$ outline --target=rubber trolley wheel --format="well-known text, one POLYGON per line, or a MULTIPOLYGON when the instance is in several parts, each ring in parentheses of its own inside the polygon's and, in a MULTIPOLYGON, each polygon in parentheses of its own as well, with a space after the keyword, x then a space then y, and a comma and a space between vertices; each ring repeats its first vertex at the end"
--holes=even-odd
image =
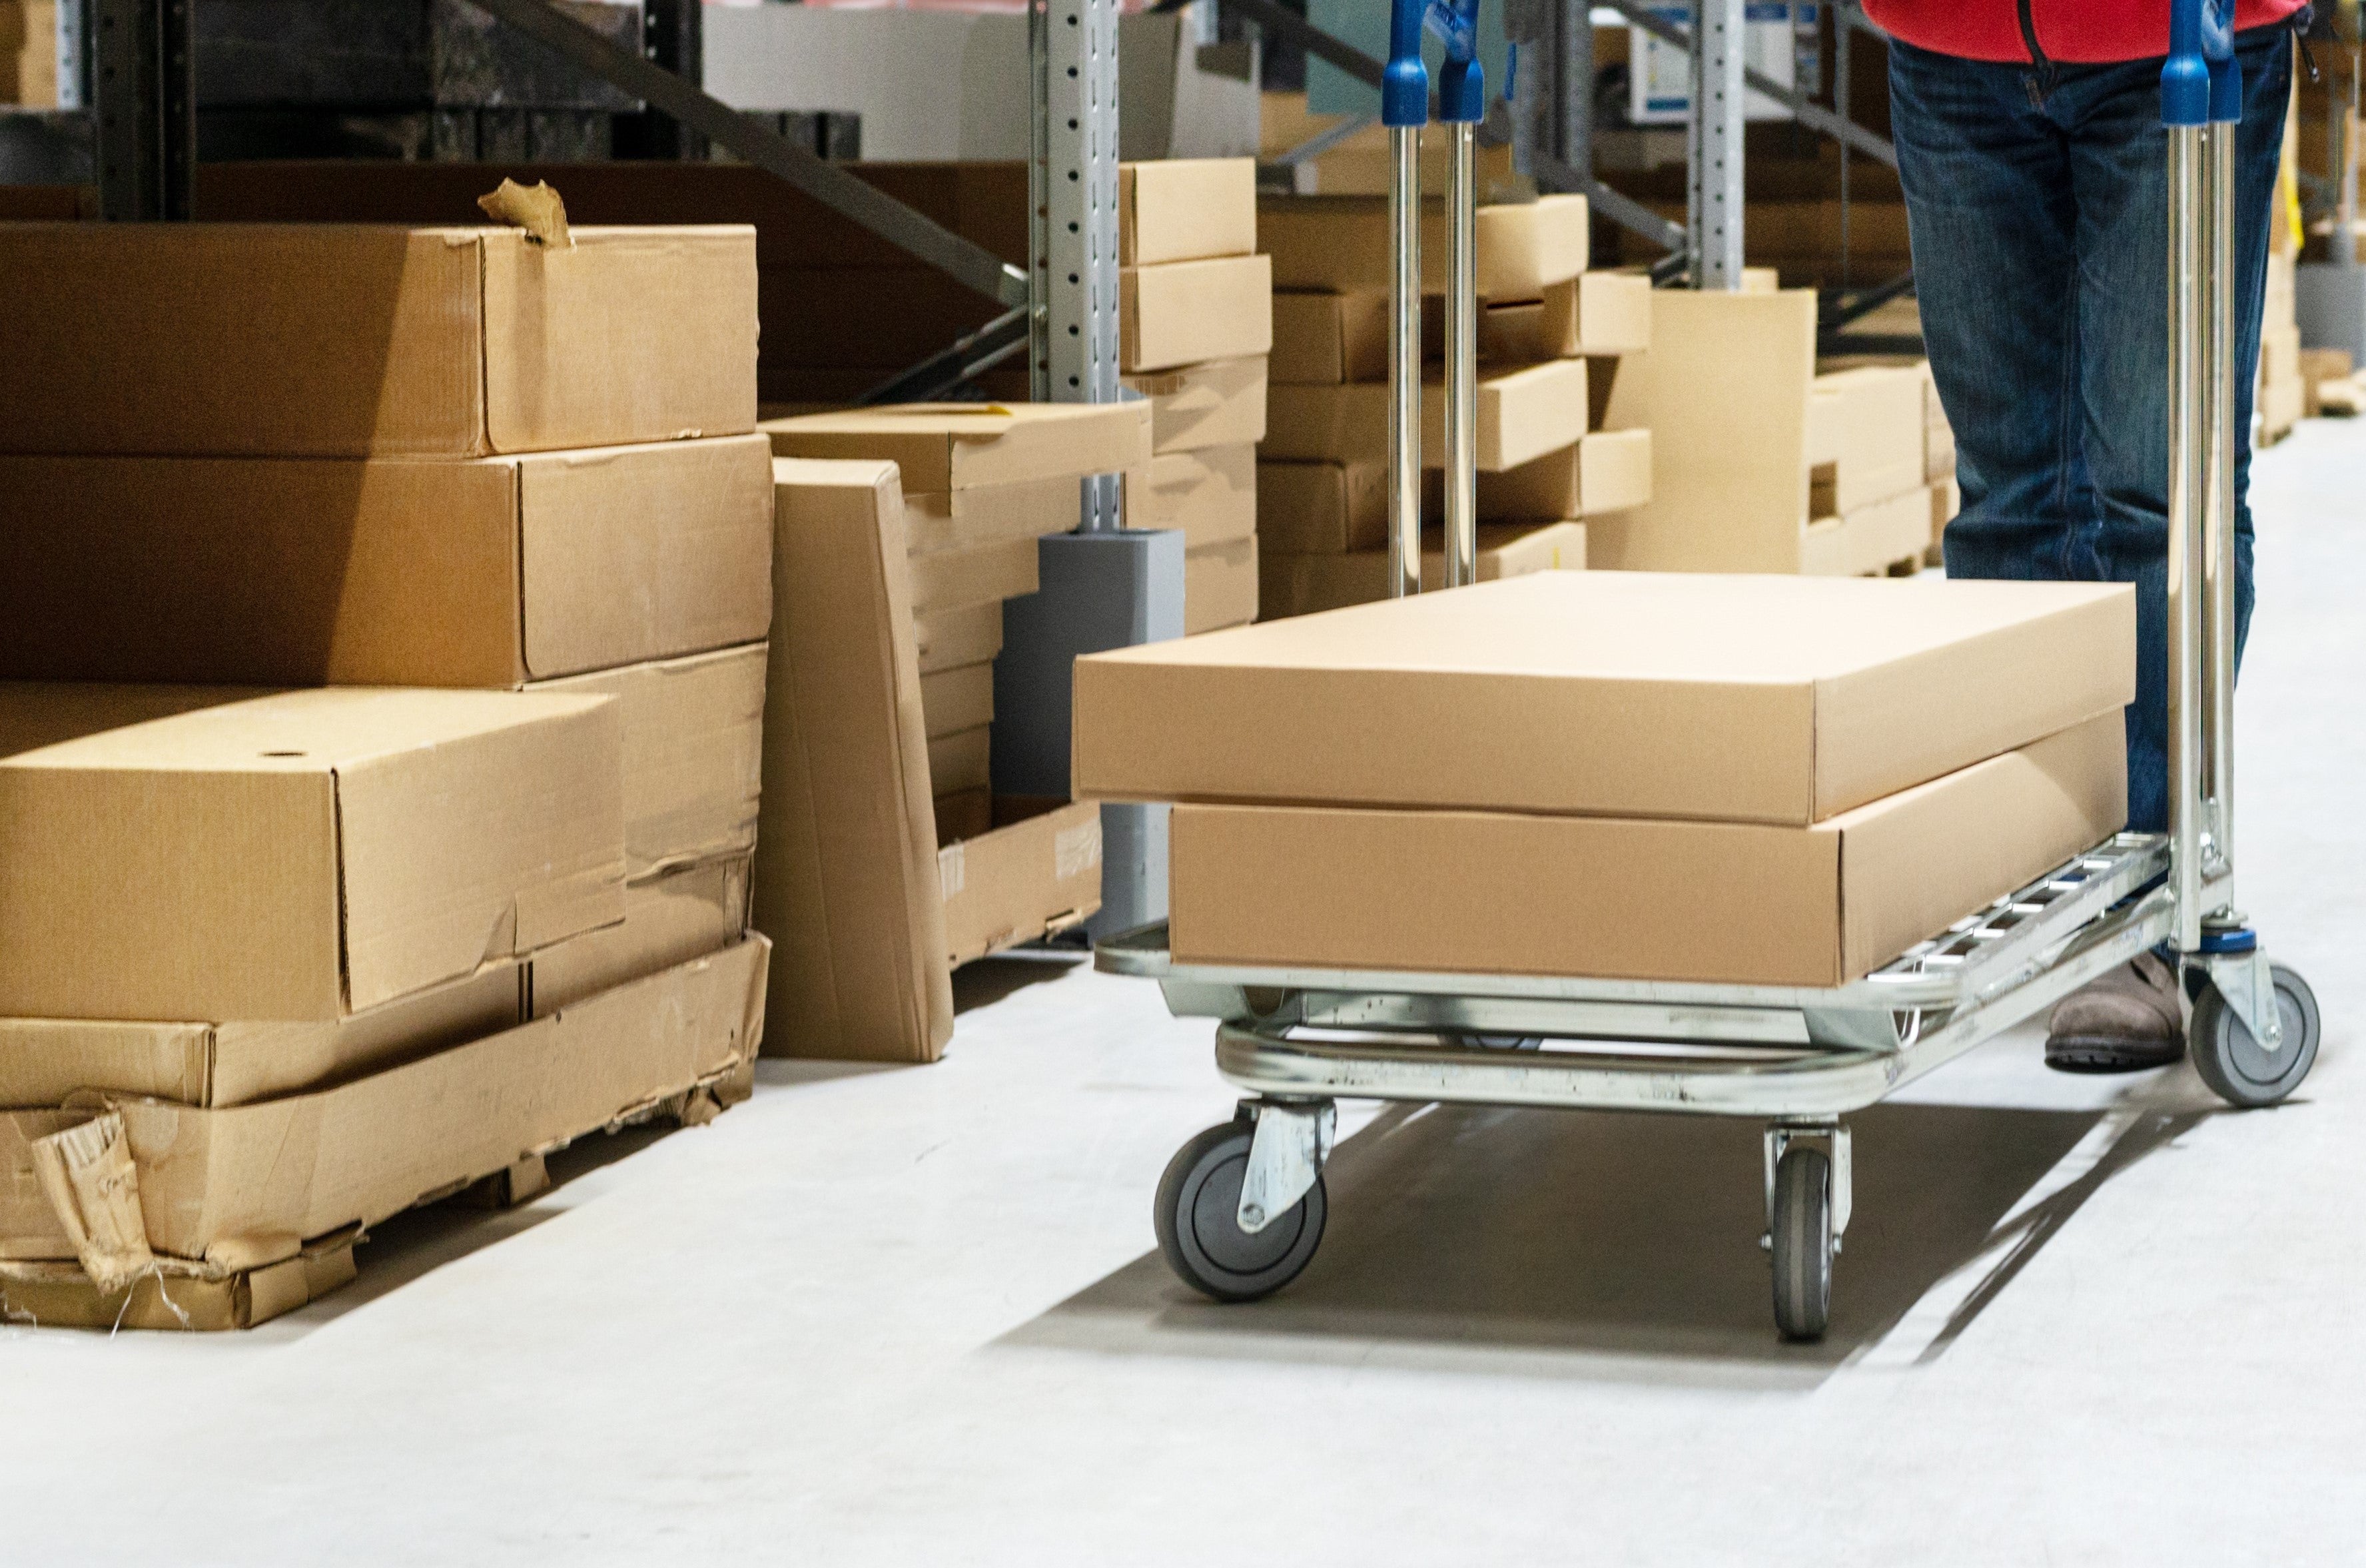
POLYGON ((1774 1313, 1778 1328, 1786 1338, 1799 1341, 1820 1340, 1828 1326, 1832 1254, 1831 1165, 1827 1154, 1817 1148, 1795 1145, 1785 1152, 1776 1168, 1771 1241, 1774 1313))
POLYGON ((1288 1284, 1308 1265, 1321 1240, 1326 1217, 1326 1194, 1321 1176, 1298 1202, 1255 1235, 1241 1229, 1236 1216, 1253 1136, 1253 1123, 1243 1119, 1206 1130, 1185 1144, 1169 1163, 1157 1189, 1153 1219, 1161 1250, 1173 1272, 1194 1289, 1220 1302, 1246 1302, 1264 1298, 1288 1284))
POLYGON ((2318 1050, 2321 1027, 2317 1002, 2309 986, 2296 972, 2279 964, 2270 965, 2283 1032, 2283 1044, 2272 1054, 2260 1047, 2247 1021, 2239 1016, 2214 985, 2204 984, 2194 999, 2188 1029, 2189 1051, 2196 1070, 2212 1090, 2236 1108, 2255 1109, 2274 1105, 2289 1096, 2310 1072, 2318 1050))

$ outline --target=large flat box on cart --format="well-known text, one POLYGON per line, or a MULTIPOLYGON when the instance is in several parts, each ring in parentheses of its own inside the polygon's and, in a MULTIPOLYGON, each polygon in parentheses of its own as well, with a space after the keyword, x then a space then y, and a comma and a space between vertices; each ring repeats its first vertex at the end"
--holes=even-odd
POLYGON ((612 699, 590 695, 350 687, 255 695, 234 689, 0 683, 0 1016, 66 1018, 336 1020, 617 919, 625 861, 621 717, 612 699))
POLYGON ((2135 694, 2134 590, 2118 585, 1550 571, 1080 659, 1076 666, 1073 773, 1078 795, 1116 800, 1299 802, 1809 824, 2123 707, 2135 694))
POLYGON ((973 487, 1145 468, 1151 457, 1152 410, 1138 403, 911 404, 795 416, 763 423, 776 457, 895 461, 903 491, 922 494, 955 492, 973 487))
POLYGON ((1820 987, 1853 980, 2104 839, 2125 822, 2124 740, 2117 711, 1809 826, 1301 807, 1179 806, 1172 815, 1170 941, 1176 961, 1820 987))
MULTIPOLYGON (((231 1272, 267 1268, 607 1126, 707 1096, 711 1106, 738 1098, 762 1028, 766 942, 756 939, 596 995, 551 1015, 326 1089, 235 1107, 202 1107, 130 1094, 78 1094, 57 1109, 0 1111, 0 1166, 8 1176, 0 1202, 0 1245, 11 1259, 73 1260, 78 1249, 33 1173, 32 1144, 59 1131, 106 1117, 119 1118, 146 1244, 161 1258, 231 1272)), ((0 1292, 14 1300, 15 1283, 0 1273, 0 1292)))
POLYGON ((570 248, 546 248, 518 230, 327 224, 61 224, 0 227, 0 275, 9 281, 0 330, 0 450, 18 452, 335 457, 468 457, 741 434, 756 423, 756 237, 749 228, 575 229, 570 248))
MULTIPOLYGON (((1258 240, 1273 259, 1273 283, 1280 288, 1383 291, 1391 287, 1391 256, 1386 197, 1273 197, 1260 200, 1258 240)), ((1586 270, 1591 243, 1587 200, 1583 196, 1547 196, 1533 203, 1482 206, 1474 214, 1477 295, 1483 299, 1539 299, 1548 286, 1575 277, 1586 270)), ((1446 288, 1446 224, 1443 200, 1424 202, 1421 251, 1424 292, 1442 295, 1446 288)))
POLYGON ((752 435, 456 461, 231 458, 0 457, 0 674, 17 678, 288 684, 507 686, 761 639, 769 624, 770 458, 764 437, 752 435))

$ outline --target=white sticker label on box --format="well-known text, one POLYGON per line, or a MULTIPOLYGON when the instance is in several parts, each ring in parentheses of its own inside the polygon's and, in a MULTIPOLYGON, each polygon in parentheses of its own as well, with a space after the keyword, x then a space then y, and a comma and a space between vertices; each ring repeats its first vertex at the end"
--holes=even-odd
POLYGON ((960 894, 965 886, 965 844, 957 843, 940 849, 940 874, 942 897, 949 900, 960 894))
POLYGON ((1054 843, 1055 880, 1065 881, 1099 867, 1102 851, 1100 820, 1097 813, 1087 820, 1056 833, 1054 843))

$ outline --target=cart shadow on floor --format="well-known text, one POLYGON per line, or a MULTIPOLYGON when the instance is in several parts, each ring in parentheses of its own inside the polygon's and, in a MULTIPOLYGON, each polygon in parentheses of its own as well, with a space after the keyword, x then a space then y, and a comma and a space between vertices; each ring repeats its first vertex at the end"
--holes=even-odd
POLYGON ((1820 1345, 1785 1345, 1772 1326, 1769 1272, 1757 1242, 1763 1224, 1760 1135, 1755 1124, 1704 1119, 1447 1107, 1391 1107, 1338 1149, 1328 1170, 1329 1222, 1323 1247, 1302 1277, 1273 1299, 1244 1307, 1211 1304, 1180 1285, 1153 1251, 1008 1336, 1004 1343, 1104 1352, 1470 1364, 1478 1369, 1663 1378, 1786 1383, 1816 1381, 1885 1337, 1944 1280, 1950 1287, 1927 1341, 1909 1361, 1942 1355, 2103 1182, 2193 1124, 2201 1114, 2146 1110, 2121 1117, 2099 1159, 2034 1202, 2026 1201, 2104 1121, 2104 1112, 1891 1102, 1855 1114, 1855 1211, 1834 1276, 1831 1328, 1820 1345))

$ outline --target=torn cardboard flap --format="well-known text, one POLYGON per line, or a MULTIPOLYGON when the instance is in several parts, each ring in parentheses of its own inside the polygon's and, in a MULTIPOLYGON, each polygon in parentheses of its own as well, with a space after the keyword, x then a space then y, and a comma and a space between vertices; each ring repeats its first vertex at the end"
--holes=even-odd
POLYGON ((35 1140, 31 1145, 32 1163, 43 1190, 82 1267, 101 1292, 124 1290, 157 1261, 147 1241, 135 1168, 120 1115, 108 1113, 35 1140))
POLYGON ((505 176, 495 190, 478 197, 478 207, 497 222, 522 230, 536 243, 554 249, 572 249, 574 244, 563 201, 558 192, 545 181, 537 181, 531 188, 505 176))

